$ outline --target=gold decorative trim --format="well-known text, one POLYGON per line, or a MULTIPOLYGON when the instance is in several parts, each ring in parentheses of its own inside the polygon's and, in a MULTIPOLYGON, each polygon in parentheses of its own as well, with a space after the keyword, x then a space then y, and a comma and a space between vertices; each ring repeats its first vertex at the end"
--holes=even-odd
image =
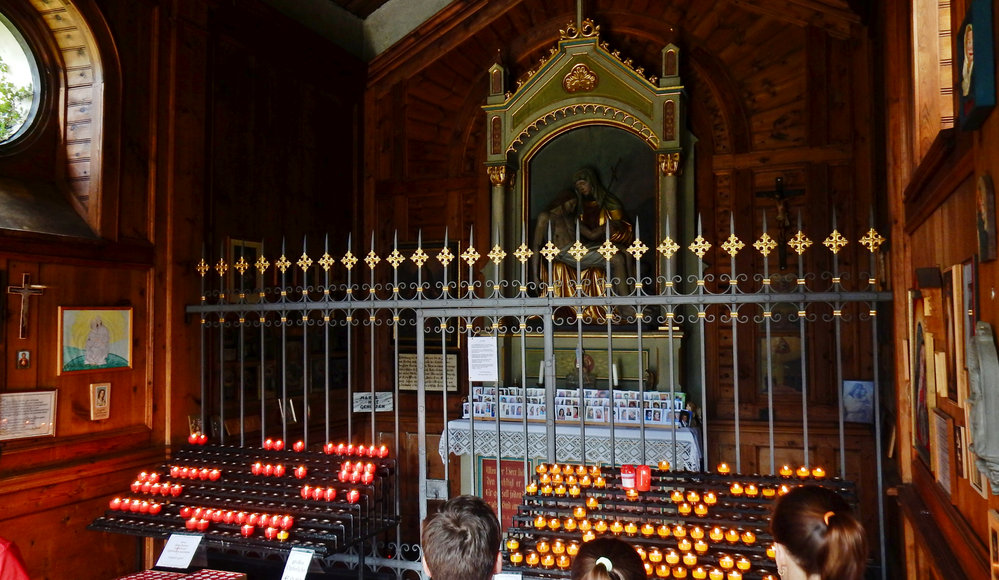
POLYGON ((599 85, 599 76, 584 64, 580 63, 573 67, 566 75, 563 79, 562 85, 566 92, 573 93, 582 91, 586 92, 594 90, 599 85))
POLYGON ((680 152, 675 152, 671 153, 658 155, 658 163, 661 173, 665 176, 670 177, 674 176, 678 173, 680 162, 680 152))
POLYGON ((576 23, 571 21, 567 23, 565 29, 560 29, 560 40, 569 40, 576 39, 581 37, 585 38, 599 36, 600 25, 595 25, 592 19, 585 19, 577 29, 576 23))
POLYGON ((498 166, 491 166, 487 167, 487 171, 491 185, 494 186, 500 186, 505 184, 507 180, 507 167, 502 165, 498 166))
POLYGON ((554 123, 567 117, 586 114, 599 115, 599 118, 628 128, 645 141, 653 148, 659 148, 659 140, 655 133, 637 117, 628 112, 612 106, 594 103, 581 103, 566 106, 550 111, 537 118, 516 136, 507 149, 507 153, 514 152, 543 127, 550 123, 554 123))

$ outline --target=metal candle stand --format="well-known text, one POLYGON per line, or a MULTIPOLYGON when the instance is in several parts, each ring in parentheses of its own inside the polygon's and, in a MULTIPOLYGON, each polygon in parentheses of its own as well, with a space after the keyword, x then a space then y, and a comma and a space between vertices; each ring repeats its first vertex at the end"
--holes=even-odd
POLYGON ((87 527, 92 530, 163 539, 174 533, 189 533, 182 510, 201 508, 212 515, 202 540, 206 547, 249 559, 280 555, 286 557, 292 548, 312 549, 315 557, 326 570, 334 564, 329 556, 356 547, 363 565, 364 543, 399 524, 400 518, 394 511, 397 504, 396 459, 371 458, 307 451, 274 450, 220 445, 192 445, 181 449, 155 473, 159 489, 176 484, 184 487, 178 496, 150 491, 127 492, 121 496, 140 503, 160 503, 160 511, 109 509, 87 527), (294 519, 284 539, 268 539, 263 536, 263 525, 245 537, 240 531, 244 522, 228 518, 239 513, 290 516, 294 519), (359 460, 374 464, 373 480, 368 484, 339 481, 338 472, 343 462, 359 460), (335 489, 335 497, 331 500, 302 497, 304 485, 335 489), (253 475, 250 468, 257 462, 286 466, 283 475, 253 475), (215 480, 201 475, 202 468, 220 471, 215 480), (303 478, 296 477, 294 469, 304 465, 307 471, 303 478), (186 467, 197 477, 180 477, 179 470, 186 467), (348 493, 358 491, 353 501, 348 501, 348 493))
POLYGON ((593 484, 580 488, 575 496, 567 488, 561 496, 541 484, 541 475, 536 473, 509 528, 504 549, 504 571, 521 573, 523 578, 568 578, 572 554, 560 565, 550 546, 559 539, 565 548, 574 543, 577 548, 585 542, 581 524, 585 519, 591 526, 602 520, 608 527, 602 532, 594 531, 595 537, 615 536, 638 548, 645 561, 652 564, 651 577, 678 577, 674 568, 683 568, 679 577, 713 579, 774 580, 778 578, 776 564, 768 551, 773 545, 769 522, 772 505, 784 485, 788 488, 807 483, 835 489, 856 507, 854 484, 837 478, 798 477, 671 471, 652 469, 649 490, 629 493, 622 485, 621 468, 601 468, 599 473, 605 484, 600 488, 593 484), (666 571, 655 570, 665 559, 655 561, 649 557, 655 548, 661 556, 672 550, 679 555, 694 553, 697 561, 692 565, 674 564, 666 571), (691 505, 688 514, 682 514, 680 506, 692 491, 702 498, 711 491, 717 501, 698 516, 691 505), (707 548, 701 552, 679 549, 680 540, 673 531, 682 527, 685 539, 691 540, 691 530, 700 529, 707 548), (547 526, 538 527, 539 519, 576 520, 576 529, 567 532, 561 524, 556 531, 547 526), (735 530, 739 534, 710 540, 709 532, 735 530), (633 533, 611 528, 616 521, 621 527, 634 522, 633 533), (553 557, 546 560, 538 548, 542 542, 553 557), (538 561, 530 566, 527 556, 531 551, 538 555, 538 561), (731 488, 735 482, 744 487, 737 495, 731 488), (755 495, 747 496, 745 488, 754 485, 755 495), (679 502, 672 497, 677 490, 683 497, 679 502), (585 517, 578 518, 578 508, 585 509, 585 517), (520 562, 514 562, 512 556, 520 551, 520 562), (669 534, 658 533, 662 526, 668 527, 669 534), (586 507, 595 498, 598 508, 586 507), (735 563, 745 557, 741 571, 735 563), (721 563, 725 556, 729 557, 724 567, 721 563))

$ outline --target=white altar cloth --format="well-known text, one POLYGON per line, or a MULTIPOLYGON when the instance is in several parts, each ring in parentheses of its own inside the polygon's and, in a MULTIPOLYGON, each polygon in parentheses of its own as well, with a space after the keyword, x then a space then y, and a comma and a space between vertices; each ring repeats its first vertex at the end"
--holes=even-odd
MULTIPOLYGON (((701 456, 697 430, 685 427, 646 427, 644 431, 645 439, 645 457, 642 457, 641 432, 638 427, 616 425, 614 429, 614 461, 618 464, 643 464, 656 465, 663 459, 669 460, 673 469, 696 471, 701 469, 701 456)), ((528 458, 546 460, 548 451, 548 437, 545 422, 528 422, 525 442, 524 423, 517 421, 500 421, 499 446, 497 440, 497 422, 489 419, 476 419, 474 423, 474 455, 493 457, 523 457, 526 449, 528 458)), ((556 423, 555 430, 556 462, 583 463, 581 429, 578 424, 556 423)), ((470 455, 472 442, 469 418, 448 421, 446 434, 442 434, 439 446, 440 456, 446 460, 447 452, 456 455, 470 455)), ((609 425, 587 425, 585 429, 585 463, 611 463, 611 429, 609 425)))

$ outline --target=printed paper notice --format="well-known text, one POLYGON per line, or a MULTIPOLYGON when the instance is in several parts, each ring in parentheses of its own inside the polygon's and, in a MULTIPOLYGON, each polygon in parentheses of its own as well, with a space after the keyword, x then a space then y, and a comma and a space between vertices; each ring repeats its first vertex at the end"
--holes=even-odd
POLYGON ((179 534, 175 533, 170 535, 158 560, 156 566, 171 568, 184 569, 189 567, 198 547, 202 540, 203 536, 195 534, 179 534))
POLYGON ((304 580, 308 572, 314 553, 312 549, 298 548, 291 548, 281 580, 304 580))
POLYGON ((485 337, 470 337, 468 343, 468 359, 469 381, 478 382, 493 382, 498 381, 498 354, 496 337, 489 336, 485 337))

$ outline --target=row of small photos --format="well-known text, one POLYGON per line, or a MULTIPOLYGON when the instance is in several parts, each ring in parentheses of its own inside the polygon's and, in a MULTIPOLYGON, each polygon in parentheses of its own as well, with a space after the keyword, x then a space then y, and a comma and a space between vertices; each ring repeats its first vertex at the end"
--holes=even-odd
MULTIPOLYGON (((463 417, 467 419, 472 414, 475 418, 520 420, 525 417, 529 420, 548 420, 544 388, 484 387, 472 387, 472 401, 463 403, 463 417)), ((617 424, 638 424, 643 422, 647 425, 681 425, 681 412, 685 406, 685 393, 650 392, 624 391, 614 390, 613 420, 617 424)), ((592 389, 583 389, 583 405, 580 406, 579 389, 555 389, 555 421, 579 422, 582 408, 585 422, 608 423, 611 419, 610 399, 608 390, 592 389)))

